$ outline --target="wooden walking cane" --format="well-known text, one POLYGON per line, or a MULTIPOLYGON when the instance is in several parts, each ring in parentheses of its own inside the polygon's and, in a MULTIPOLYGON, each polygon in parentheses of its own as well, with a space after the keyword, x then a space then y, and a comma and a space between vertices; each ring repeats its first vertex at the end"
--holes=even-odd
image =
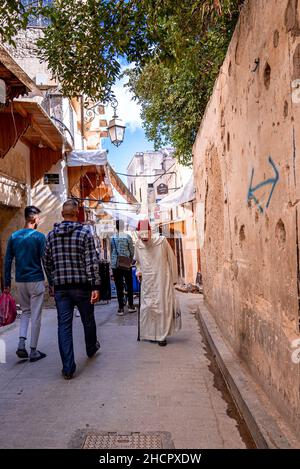
POLYGON ((140 279, 139 292, 139 297, 138 314, 138 334, 137 341, 140 341, 140 316, 141 300, 141 289, 142 279, 140 279))

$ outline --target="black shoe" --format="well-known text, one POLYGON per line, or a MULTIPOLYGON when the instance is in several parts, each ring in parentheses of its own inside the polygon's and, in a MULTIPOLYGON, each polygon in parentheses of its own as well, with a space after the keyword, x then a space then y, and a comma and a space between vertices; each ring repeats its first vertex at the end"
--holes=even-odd
POLYGON ((159 341, 158 344, 160 346, 166 346, 167 344, 167 340, 162 340, 164 341, 159 341))
POLYGON ((19 358, 23 359, 27 359, 29 357, 28 354, 28 353, 26 349, 17 349, 16 354, 19 358))
POLYGON ((91 352, 87 354, 89 358, 90 358, 96 354, 96 353, 100 348, 100 343, 101 342, 97 341, 95 347, 95 349, 91 352))
POLYGON ((73 374, 71 373, 66 373, 63 371, 62 370, 62 375, 65 380, 71 380, 73 378, 73 374))
POLYGON ((29 359, 30 362, 35 362, 44 358, 47 356, 46 354, 39 351, 37 351, 39 355, 37 356, 30 357, 30 361, 29 359))

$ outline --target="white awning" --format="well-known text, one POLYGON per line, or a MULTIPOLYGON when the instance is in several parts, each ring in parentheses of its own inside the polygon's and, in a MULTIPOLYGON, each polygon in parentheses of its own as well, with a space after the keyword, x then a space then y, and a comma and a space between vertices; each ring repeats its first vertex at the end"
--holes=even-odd
POLYGON ((129 211, 125 210, 111 209, 104 205, 103 210, 115 220, 122 220, 130 226, 131 228, 136 229, 139 221, 145 219, 144 215, 137 214, 134 212, 129 211))
POLYGON ((194 178, 192 173, 189 179, 183 187, 165 197, 160 201, 158 203, 161 207, 172 208, 183 204, 191 201, 195 199, 196 191, 194 183, 194 178))
POLYGON ((69 167, 94 166, 101 166, 107 164, 107 150, 74 150, 68 155, 67 160, 67 164, 69 167))

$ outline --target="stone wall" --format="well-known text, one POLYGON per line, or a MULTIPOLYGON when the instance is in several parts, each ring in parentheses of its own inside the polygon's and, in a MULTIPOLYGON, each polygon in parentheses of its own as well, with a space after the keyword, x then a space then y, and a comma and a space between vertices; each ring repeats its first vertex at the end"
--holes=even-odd
POLYGON ((205 298, 219 326, 228 340, 279 409, 296 429, 300 429, 299 365, 292 361, 292 342, 299 338, 299 242, 300 160, 299 156, 300 140, 300 51, 300 2, 293 0, 251 0, 245 2, 240 18, 194 146, 194 168, 197 187, 197 201, 200 208, 198 219, 205 298))
MULTIPOLYGON (((36 45, 37 40, 41 38, 43 34, 43 29, 39 28, 29 28, 24 31, 20 31, 15 38, 17 48, 6 44, 6 47, 19 65, 20 65, 33 80, 36 81, 37 74, 44 74, 47 82, 42 84, 46 86, 51 85, 55 85, 56 82, 52 79, 51 73, 48 69, 46 62, 41 62, 38 56, 36 45)), ((38 87, 41 83, 37 82, 38 87)))

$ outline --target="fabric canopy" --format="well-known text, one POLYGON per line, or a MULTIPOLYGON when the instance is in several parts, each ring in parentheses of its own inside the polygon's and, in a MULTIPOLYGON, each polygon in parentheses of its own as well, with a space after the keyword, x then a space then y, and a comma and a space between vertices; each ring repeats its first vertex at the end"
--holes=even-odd
POLYGON ((67 164, 69 167, 82 166, 102 166, 107 164, 107 150, 73 150, 68 156, 67 160, 67 164))
POLYGON ((122 220, 128 224, 131 228, 136 229, 139 221, 142 219, 145 219, 145 215, 139 215, 134 212, 128 211, 126 210, 122 211, 115 209, 109 208, 103 204, 104 205, 103 210, 115 220, 122 220))
POLYGON ((194 184, 194 178, 192 173, 189 179, 184 186, 173 193, 165 197, 157 203, 162 207, 171 208, 191 201, 195 199, 195 194, 196 190, 194 184))

